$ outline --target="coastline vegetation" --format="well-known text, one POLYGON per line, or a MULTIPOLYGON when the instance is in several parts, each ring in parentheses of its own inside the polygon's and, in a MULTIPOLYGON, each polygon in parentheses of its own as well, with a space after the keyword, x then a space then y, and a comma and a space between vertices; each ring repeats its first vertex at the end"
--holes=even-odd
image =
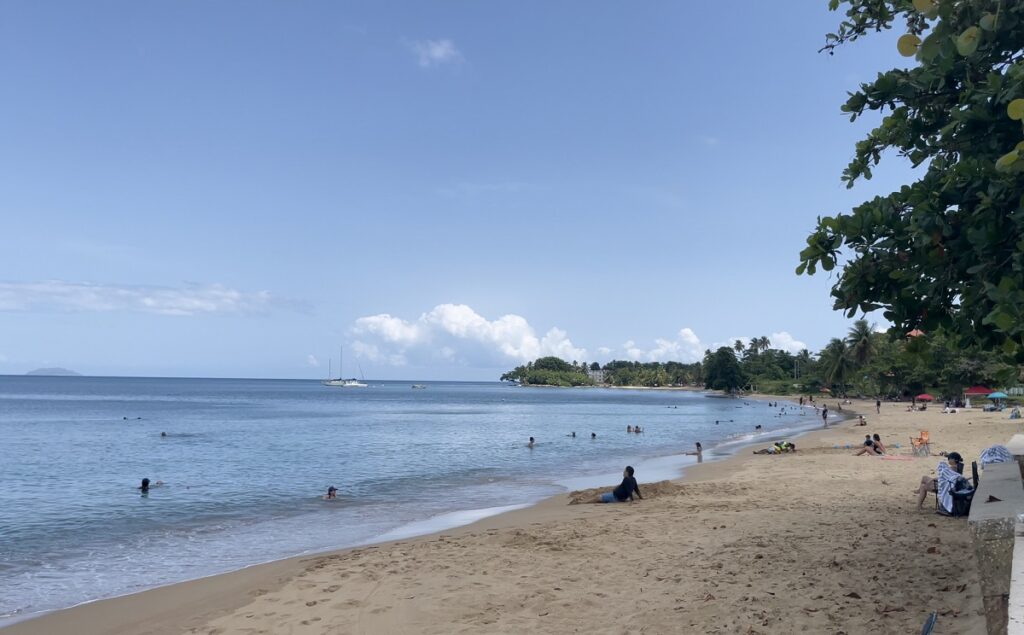
POLYGON ((957 339, 941 330, 931 333, 916 331, 900 336, 877 332, 865 319, 855 321, 845 336, 834 338, 816 355, 806 350, 795 353, 772 348, 768 337, 755 338, 748 344, 738 340, 732 346, 706 351, 702 360, 694 363, 670 362, 646 362, 614 360, 603 365, 544 357, 508 371, 501 376, 501 381, 514 381, 525 385, 649 387, 692 387, 733 392, 749 391, 776 394, 795 394, 827 391, 835 394, 893 397, 906 397, 929 391, 952 398, 960 395, 964 389, 974 385, 1005 386, 1018 380, 1018 368, 996 352, 960 344, 957 339))

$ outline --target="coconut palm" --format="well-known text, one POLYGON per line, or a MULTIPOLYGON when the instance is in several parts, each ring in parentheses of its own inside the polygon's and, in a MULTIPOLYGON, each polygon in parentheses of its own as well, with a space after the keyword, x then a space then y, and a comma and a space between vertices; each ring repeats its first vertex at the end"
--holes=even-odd
POLYGON ((843 394, 845 394, 845 383, 848 376, 854 367, 854 362, 850 348, 845 339, 833 338, 820 354, 820 359, 822 375, 826 382, 833 385, 839 385, 843 394))
POLYGON ((771 342, 767 336, 761 336, 760 338, 756 338, 758 345, 758 349, 763 352, 768 350, 770 346, 771 342))
POLYGON ((872 338, 874 329, 874 325, 869 325, 866 319, 858 319, 849 330, 846 340, 853 358, 856 362, 858 366, 862 367, 870 361, 873 352, 873 342, 872 338))
POLYGON ((745 347, 741 339, 736 339, 733 345, 733 349, 738 353, 742 353, 745 347))

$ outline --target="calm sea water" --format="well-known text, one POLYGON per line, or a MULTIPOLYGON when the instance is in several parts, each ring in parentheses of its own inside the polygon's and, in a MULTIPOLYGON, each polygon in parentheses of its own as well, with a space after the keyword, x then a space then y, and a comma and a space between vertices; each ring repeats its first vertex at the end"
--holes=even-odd
POLYGON ((768 437, 819 424, 812 412, 789 406, 784 417, 764 402, 708 398, 699 393, 597 389, 530 389, 491 383, 428 383, 422 391, 405 382, 374 382, 366 389, 329 388, 312 381, 128 378, 0 377, 0 615, 7 619, 298 554, 423 533, 463 523, 566 490, 616 483, 625 464, 635 464, 640 483, 673 477, 694 458, 678 456, 702 440, 707 459, 760 435, 768 437), (143 476, 166 483, 142 497, 136 488, 143 476), (330 484, 340 488, 339 502, 319 498, 330 484), (626 434, 626 424, 642 424, 644 435, 626 434), (524 446, 531 435, 539 442, 533 450, 524 446))

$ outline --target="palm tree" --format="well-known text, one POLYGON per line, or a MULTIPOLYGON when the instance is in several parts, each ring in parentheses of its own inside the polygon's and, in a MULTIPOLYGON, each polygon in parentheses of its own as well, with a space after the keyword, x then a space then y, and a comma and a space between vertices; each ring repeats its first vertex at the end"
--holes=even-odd
POLYGON ((768 350, 770 346, 771 342, 767 336, 762 336, 759 338, 757 338, 758 347, 762 352, 768 350))
POLYGON ((837 338, 833 338, 820 354, 820 359, 823 377, 827 383, 834 385, 839 383, 841 391, 845 395, 845 383, 848 375, 853 370, 854 362, 850 348, 845 340, 837 338))
POLYGON ((733 349, 738 353, 742 353, 745 347, 744 346, 743 342, 739 339, 735 340, 735 341, 733 345, 733 349))
POLYGON ((873 352, 873 342, 872 338, 875 324, 869 325, 866 319, 860 319, 855 321, 848 333, 846 340, 850 348, 851 353, 858 366, 864 366, 869 362, 873 352))

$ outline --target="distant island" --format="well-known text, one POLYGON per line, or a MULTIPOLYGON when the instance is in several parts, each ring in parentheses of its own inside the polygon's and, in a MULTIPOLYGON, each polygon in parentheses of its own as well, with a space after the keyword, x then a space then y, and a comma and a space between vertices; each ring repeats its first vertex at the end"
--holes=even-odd
POLYGON ((48 368, 40 368, 27 372, 26 375, 37 376, 81 376, 80 373, 65 368, 57 367, 50 367, 48 368))

